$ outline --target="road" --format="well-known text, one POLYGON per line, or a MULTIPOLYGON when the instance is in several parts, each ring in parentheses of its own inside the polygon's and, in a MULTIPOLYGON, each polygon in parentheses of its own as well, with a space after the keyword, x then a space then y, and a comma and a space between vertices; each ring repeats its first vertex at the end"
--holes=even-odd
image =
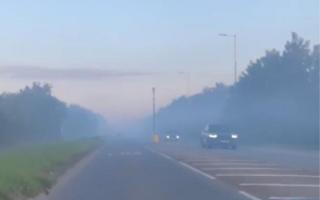
POLYGON ((108 199, 117 200, 201 200, 234 200, 250 200, 268 199, 272 200, 295 199, 317 199, 319 187, 319 173, 311 169, 288 169, 284 166, 279 166, 275 163, 263 162, 258 159, 254 159, 229 151, 220 150, 210 151, 178 145, 147 145, 137 142, 124 140, 107 142, 90 160, 65 180, 59 182, 45 199, 54 200, 104 200, 108 199))

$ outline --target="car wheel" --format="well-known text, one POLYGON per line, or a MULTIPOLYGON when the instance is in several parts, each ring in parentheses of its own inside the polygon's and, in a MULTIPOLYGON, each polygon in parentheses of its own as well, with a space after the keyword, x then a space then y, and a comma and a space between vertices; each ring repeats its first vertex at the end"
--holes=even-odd
POLYGON ((208 143, 205 139, 203 142, 203 147, 207 149, 211 148, 210 147, 210 143, 209 145, 208 143))
POLYGON ((201 143, 201 147, 204 148, 206 148, 205 143, 202 138, 200 142, 201 143))

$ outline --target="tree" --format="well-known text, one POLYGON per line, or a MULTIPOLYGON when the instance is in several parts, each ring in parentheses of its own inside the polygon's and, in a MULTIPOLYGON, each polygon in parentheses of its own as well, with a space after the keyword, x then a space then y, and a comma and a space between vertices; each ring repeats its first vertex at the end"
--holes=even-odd
POLYGON ((307 144, 313 146, 318 146, 318 142, 319 104, 319 49, 316 45, 312 52, 309 47, 309 43, 301 38, 295 33, 293 33, 290 41, 286 43, 284 51, 281 53, 275 50, 267 51, 266 55, 256 61, 251 63, 241 77, 238 83, 233 87, 230 98, 227 105, 224 119, 242 133, 243 137, 255 141, 259 140, 267 142, 300 143, 307 144))
POLYGON ((23 143, 34 141, 43 142, 51 140, 58 140, 60 137, 60 129, 66 110, 65 104, 51 95, 51 86, 47 84, 42 85, 38 83, 34 83, 31 87, 26 87, 17 93, 7 94, 2 94, 0 100, 0 116, 2 116, 2 126, 0 134, 2 143, 25 142, 23 143))
POLYGON ((103 117, 79 106, 68 106, 63 102, 59 100, 51 94, 51 86, 48 84, 33 83, 31 87, 27 86, 16 93, 4 93, 0 95, 0 145, 6 144, 7 145, 24 143, 45 142, 52 142, 60 140, 66 135, 62 135, 62 131, 66 131, 70 126, 73 127, 72 132, 73 136, 80 137, 94 135, 101 131, 103 126, 105 126, 104 119, 103 117))
POLYGON ((100 115, 93 112, 87 109, 81 107, 77 105, 70 105, 67 110, 67 114, 62 127, 63 131, 63 135, 65 138, 72 139, 83 137, 91 137, 103 134, 106 129, 106 122, 104 118, 100 115))

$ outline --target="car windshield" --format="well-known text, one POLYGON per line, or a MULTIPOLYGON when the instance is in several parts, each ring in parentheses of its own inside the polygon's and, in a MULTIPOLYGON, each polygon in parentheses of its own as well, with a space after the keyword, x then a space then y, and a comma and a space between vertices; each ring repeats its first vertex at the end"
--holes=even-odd
POLYGON ((226 133, 230 132, 230 129, 228 127, 221 125, 209 125, 208 130, 210 132, 226 133))

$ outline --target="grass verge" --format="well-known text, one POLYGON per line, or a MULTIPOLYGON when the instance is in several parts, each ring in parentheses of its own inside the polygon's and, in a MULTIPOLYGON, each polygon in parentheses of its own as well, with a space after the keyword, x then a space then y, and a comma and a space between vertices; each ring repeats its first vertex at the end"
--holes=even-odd
POLYGON ((70 142, 65 142, 53 144, 41 145, 26 148, 22 148, 4 152, 0 154, 0 200, 6 200, 21 199, 27 197, 32 197, 40 193, 45 191, 53 185, 59 173, 65 170, 69 166, 76 162, 76 161, 99 145, 100 141, 97 139, 89 139, 85 140, 82 140, 70 142))

